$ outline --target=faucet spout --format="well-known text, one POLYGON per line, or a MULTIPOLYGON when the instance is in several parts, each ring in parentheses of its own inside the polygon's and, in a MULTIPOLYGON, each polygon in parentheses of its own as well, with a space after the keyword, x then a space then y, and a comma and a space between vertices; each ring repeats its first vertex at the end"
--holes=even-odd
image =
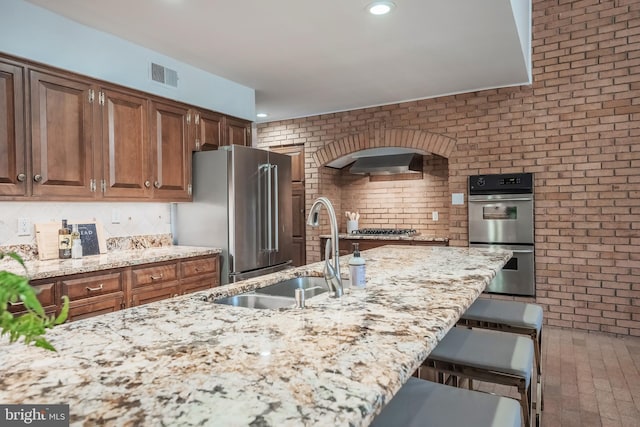
POLYGON ((329 199, 320 196, 313 204, 308 215, 307 224, 316 228, 319 224, 319 211, 324 205, 329 214, 331 229, 331 237, 327 242, 325 249, 325 263, 324 274, 327 285, 332 292, 334 297, 341 297, 343 294, 343 287, 340 273, 339 258, 339 254, 338 225, 334 209, 329 199))

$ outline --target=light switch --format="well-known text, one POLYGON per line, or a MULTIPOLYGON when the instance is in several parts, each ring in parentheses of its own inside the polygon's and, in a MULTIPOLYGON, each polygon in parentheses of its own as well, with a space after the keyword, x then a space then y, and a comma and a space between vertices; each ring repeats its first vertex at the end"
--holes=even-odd
POLYGON ((452 196, 452 205, 464 205, 464 193, 453 193, 452 196))
POLYGON ((439 219, 439 215, 438 211, 433 211, 432 214, 432 220, 434 221, 438 221, 439 219))

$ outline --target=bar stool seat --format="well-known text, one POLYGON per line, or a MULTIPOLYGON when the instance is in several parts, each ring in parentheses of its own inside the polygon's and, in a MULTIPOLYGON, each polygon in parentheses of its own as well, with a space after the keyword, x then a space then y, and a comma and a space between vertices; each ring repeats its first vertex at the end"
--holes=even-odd
POLYGON ((370 425, 374 427, 466 427, 470 426, 479 427, 521 427, 521 412, 518 403, 514 400, 509 398, 447 386, 411 377, 370 425))
POLYGON ((532 412, 531 383, 534 350, 532 342, 529 338, 513 334, 499 333, 461 328, 453 328, 448 333, 438 344, 425 361, 423 365, 457 378, 472 379, 517 387, 525 425, 530 425, 532 412))
POLYGON ((543 322, 543 310, 541 306, 534 304, 511 301, 492 300, 485 298, 478 298, 467 310, 462 316, 461 321, 470 320, 488 322, 493 322, 526 329, 533 329, 540 333, 543 322))
POLYGON ((542 366, 541 358, 543 315, 543 310, 541 306, 534 304, 515 301, 506 301, 483 298, 479 298, 472 304, 462 316, 457 324, 469 327, 494 330, 531 336, 534 345, 537 374, 537 391, 536 410, 539 417, 544 404, 542 366))

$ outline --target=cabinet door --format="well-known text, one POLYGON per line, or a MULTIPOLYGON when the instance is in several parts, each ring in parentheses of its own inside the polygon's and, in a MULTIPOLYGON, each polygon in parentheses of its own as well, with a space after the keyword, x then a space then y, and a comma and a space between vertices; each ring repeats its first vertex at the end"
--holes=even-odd
POLYGON ((103 178, 105 182, 103 196, 107 198, 145 198, 150 197, 152 193, 150 178, 151 174, 150 167, 149 142, 147 134, 148 118, 147 99, 135 95, 110 89, 101 89, 102 100, 101 104, 102 126, 102 143, 100 161, 102 162, 103 178))
POLYGON ((195 149, 203 151, 214 150, 218 149, 222 142, 223 136, 223 115, 208 111, 200 111, 195 113, 195 122, 196 130, 195 149))
POLYGON ((304 187, 293 183, 292 194, 292 234, 293 252, 292 254, 293 266, 301 266, 306 264, 306 235, 305 198, 304 187))
POLYGON ((92 92, 91 85, 86 81, 48 74, 36 71, 30 71, 31 107, 33 196, 57 196, 91 198, 99 193, 93 191, 89 181, 94 178, 92 166, 93 145, 92 134, 92 92))
POLYGON ((24 92, 23 67, 9 63, 0 62, 0 196, 25 196, 27 191, 25 151, 26 147, 24 129, 24 92))
POLYGON ((123 291, 102 296, 80 299, 75 301, 71 301, 69 305, 69 313, 66 321, 70 322, 117 311, 125 307, 124 302, 125 301, 123 291))
POLYGON ((243 120, 227 117, 225 118, 226 126, 226 145, 238 145, 251 146, 250 135, 250 122, 243 120))
MULTIPOLYGON (((56 314, 58 308, 57 305, 58 300, 56 283, 54 279, 47 279, 43 280, 30 282, 30 285, 34 288, 37 293, 37 298, 48 317, 56 314)), ((14 303, 9 302, 8 305, 7 310, 16 316, 27 312, 23 302, 19 301, 14 303)))
POLYGON ((190 174, 191 148, 188 143, 187 108, 176 104, 152 102, 151 117, 152 167, 153 175, 150 180, 154 187, 154 198, 170 200, 190 200, 191 196, 190 185, 190 174))

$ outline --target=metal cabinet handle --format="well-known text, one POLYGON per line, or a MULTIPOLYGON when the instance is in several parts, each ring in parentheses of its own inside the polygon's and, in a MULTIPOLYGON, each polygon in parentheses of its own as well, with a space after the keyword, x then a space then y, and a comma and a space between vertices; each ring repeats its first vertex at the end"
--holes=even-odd
POLYGON ((20 182, 24 182, 26 179, 26 175, 23 173, 21 173, 17 175, 17 180, 20 182))
POLYGON ((34 175, 33 179, 34 181, 39 183, 40 182, 41 182, 43 178, 42 175, 38 174, 34 175))
POLYGON ((150 188, 151 184, 150 181, 146 180, 148 181, 145 181, 144 185, 146 188, 150 188))
POLYGON ((91 292, 92 291, 99 291, 103 289, 103 285, 102 283, 96 288, 86 287, 86 290, 91 292))
POLYGON ((158 276, 150 275, 151 280, 159 280, 163 278, 163 274, 161 274, 158 276))
POLYGON ((154 183, 154 187, 158 189, 160 188, 160 184, 159 181, 155 181, 154 183))
POLYGON ((194 269, 196 273, 199 273, 201 270, 197 267, 194 268, 194 269))

